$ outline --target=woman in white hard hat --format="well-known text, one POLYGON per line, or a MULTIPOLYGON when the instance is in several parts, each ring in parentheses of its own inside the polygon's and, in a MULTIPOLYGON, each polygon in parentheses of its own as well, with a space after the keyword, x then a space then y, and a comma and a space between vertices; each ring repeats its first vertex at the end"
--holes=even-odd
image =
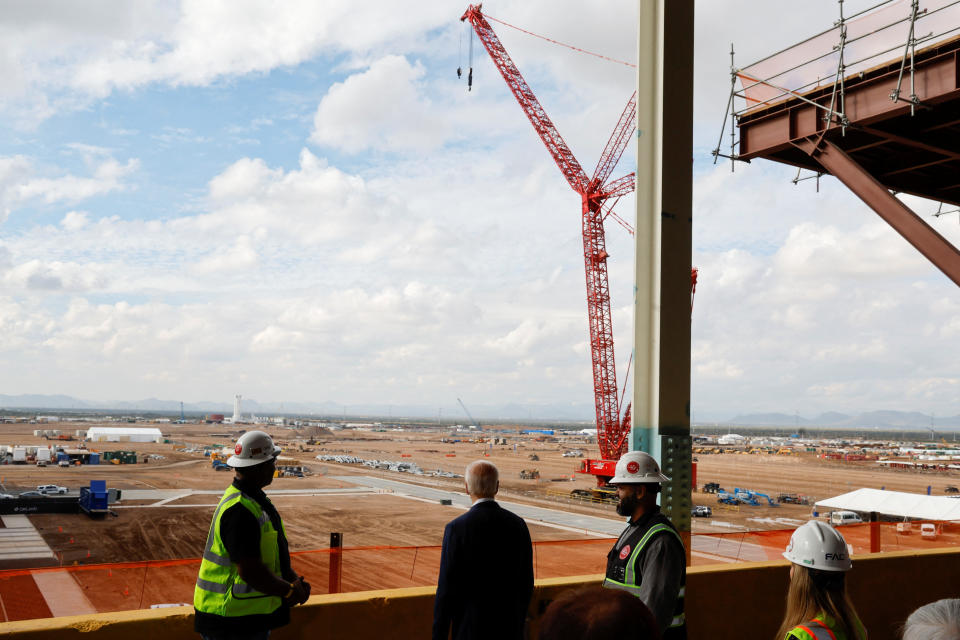
POLYGON ((786 614, 774 640, 865 640, 867 634, 847 594, 845 576, 852 566, 847 545, 841 534, 828 524, 813 519, 795 530, 783 556, 791 562, 786 614))

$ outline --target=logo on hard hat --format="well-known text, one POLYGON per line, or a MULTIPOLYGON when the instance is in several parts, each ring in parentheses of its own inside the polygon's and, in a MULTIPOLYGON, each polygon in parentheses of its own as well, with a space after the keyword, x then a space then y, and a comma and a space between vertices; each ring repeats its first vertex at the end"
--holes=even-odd
POLYGON ((622 549, 619 555, 619 556, 621 560, 626 559, 629 555, 631 551, 631 549, 630 545, 625 545, 622 549))
POLYGON ((629 461, 626 467, 627 472, 631 474, 635 474, 639 472, 639 463, 635 461, 629 461))
POLYGON ((235 447, 235 453, 236 455, 240 455, 243 449, 242 445, 238 442, 235 447))

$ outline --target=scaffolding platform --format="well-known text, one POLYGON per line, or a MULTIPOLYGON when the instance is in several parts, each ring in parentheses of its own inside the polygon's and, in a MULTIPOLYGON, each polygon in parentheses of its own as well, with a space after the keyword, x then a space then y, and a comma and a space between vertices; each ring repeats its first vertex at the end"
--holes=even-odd
POLYGON ((731 91, 720 139, 713 156, 739 161, 766 159, 798 167, 797 184, 804 169, 814 172, 813 179, 825 174, 834 175, 951 280, 960 287, 960 251, 895 195, 909 194, 941 203, 934 217, 958 211, 960 197, 960 0, 888 0, 851 16, 843 16, 843 0, 839 0, 840 17, 831 28, 741 69, 733 65, 734 50, 731 45, 731 91), (720 152, 728 121, 730 122, 730 154, 720 152))
POLYGON ((822 136, 837 146, 890 190, 960 206, 960 36, 917 52, 914 61, 914 84, 919 105, 909 101, 893 101, 891 96, 897 87, 901 64, 899 59, 845 78, 844 96, 846 123, 824 120, 834 92, 831 84, 771 104, 760 104, 739 115, 740 142, 738 157, 742 160, 763 158, 822 173, 831 173, 803 148, 803 141, 822 136))

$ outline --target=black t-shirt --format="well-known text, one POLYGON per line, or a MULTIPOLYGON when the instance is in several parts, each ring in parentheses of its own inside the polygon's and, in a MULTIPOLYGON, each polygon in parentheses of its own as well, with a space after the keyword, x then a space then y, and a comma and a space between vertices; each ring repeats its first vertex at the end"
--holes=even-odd
MULTIPOLYGON (((229 556, 234 561, 245 558, 260 558, 260 526, 251 512, 238 501, 224 511, 221 516, 220 535, 229 556)), ((234 632, 259 632, 280 627, 289 623, 289 607, 281 606, 271 614, 256 614, 238 617, 225 617, 195 610, 195 631, 204 634, 222 634, 234 632)), ((279 513, 262 490, 244 486, 235 478, 233 485, 255 500, 268 516, 278 533, 278 542, 281 572, 281 577, 292 581, 296 577, 291 569, 288 543, 282 529, 279 513)))

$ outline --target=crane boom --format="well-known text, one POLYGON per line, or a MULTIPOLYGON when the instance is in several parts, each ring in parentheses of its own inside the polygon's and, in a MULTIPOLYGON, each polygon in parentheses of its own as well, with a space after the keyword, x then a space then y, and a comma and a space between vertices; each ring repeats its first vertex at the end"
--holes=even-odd
MULTIPOLYGON (((605 248, 604 220, 607 215, 602 206, 608 198, 618 198, 636 189, 633 173, 605 185, 628 144, 635 125, 636 92, 632 95, 602 153, 593 177, 589 179, 506 51, 495 32, 482 14, 480 5, 470 5, 460 19, 469 22, 571 188, 581 196, 582 230, 585 273, 598 444, 605 470, 626 451, 628 434, 630 430, 630 405, 626 410, 621 422, 617 384, 607 262, 609 255, 605 248)), ((602 483, 611 473, 591 471, 600 477, 602 483)))
POLYGON ((589 179, 529 86, 501 43, 495 32, 480 11, 481 5, 470 5, 460 20, 468 20, 513 94, 573 190, 580 192, 586 188, 589 179))
POLYGON ((472 424, 468 426, 474 426, 479 427, 480 425, 475 420, 465 405, 459 397, 457 397, 458 402, 465 412, 468 418, 469 418, 472 424))
POLYGON ((634 92, 623 111, 617 124, 601 155, 594 173, 592 184, 601 185, 605 183, 622 156, 635 128, 636 116, 636 92, 634 92))

